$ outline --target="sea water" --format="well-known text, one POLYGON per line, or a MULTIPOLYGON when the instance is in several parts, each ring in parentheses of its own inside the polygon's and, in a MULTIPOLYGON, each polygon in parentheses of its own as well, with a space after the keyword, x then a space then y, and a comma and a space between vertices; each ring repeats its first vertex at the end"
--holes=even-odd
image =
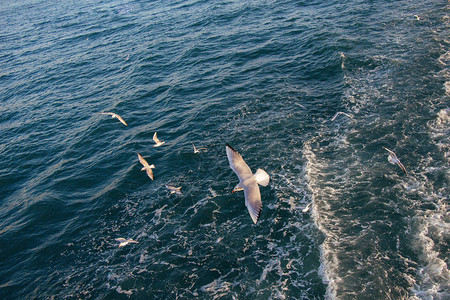
POLYGON ((76 1, 4 0, 0 7, 0 293, 1 299, 188 299, 446 299, 450 297, 449 251, 450 73, 449 35, 450 14, 448 1, 209 1, 205 0, 177 1, 76 1), (230 193, 239 180, 228 165, 224 143, 229 143, 240 153, 254 172, 261 167, 271 175, 270 185, 261 189, 263 208, 258 224, 254 225, 245 206, 243 192, 230 193), (155 166, 153 182, 141 169, 137 152, 155 166), (389 162, 384 146, 395 152, 409 174, 389 162), (125 119, 127 126, 98 112, 115 112, 125 119), (138 243, 118 248, 118 237, 135 239, 138 243), (171 194, 165 185, 181 186, 182 195, 171 194), (153 132, 166 144, 153 148, 153 132), (194 154, 192 144, 206 149, 194 154), (301 210, 312 201, 311 210, 305 213, 301 210))

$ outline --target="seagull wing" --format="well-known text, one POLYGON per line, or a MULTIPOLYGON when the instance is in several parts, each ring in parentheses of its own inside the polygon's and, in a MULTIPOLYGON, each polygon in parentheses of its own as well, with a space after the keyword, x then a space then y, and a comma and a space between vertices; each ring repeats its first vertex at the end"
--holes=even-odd
MULTIPOLYGON (((229 145, 227 143, 226 147, 226 151, 230 166, 236 174, 240 180, 241 182, 250 177, 253 176, 253 175, 250 168, 249 167, 245 162, 240 154, 229 145)), ((259 194, 259 190, 258 188, 258 192, 259 194)))
POLYGON ((397 164, 402 170, 406 175, 407 173, 407 172, 405 168, 401 162, 399 161, 401 160, 397 160, 397 164))
POLYGON ((160 143, 160 141, 157 137, 157 132, 155 132, 153 138, 154 142, 158 144, 160 143))
POLYGON ((121 243, 123 243, 127 241, 125 238, 116 238, 115 240, 121 243))
POLYGON ((393 151, 388 149, 389 148, 383 147, 385 150, 389 152, 391 156, 395 159, 397 159, 396 155, 393 151))
POLYGON ((153 172, 151 168, 147 168, 146 171, 147 174, 151 180, 154 180, 153 172))
POLYGON ((116 114, 115 115, 115 116, 120 122, 126 126, 127 126, 127 124, 124 120, 123 118, 116 114))
POLYGON ((138 157, 140 162, 144 167, 144 168, 149 169, 150 166, 149 165, 147 161, 138 153, 138 157))
POLYGON ((257 182, 252 180, 252 182, 244 187, 245 199, 245 203, 252 219, 255 224, 256 224, 260 216, 262 208, 262 204, 260 192, 257 182))

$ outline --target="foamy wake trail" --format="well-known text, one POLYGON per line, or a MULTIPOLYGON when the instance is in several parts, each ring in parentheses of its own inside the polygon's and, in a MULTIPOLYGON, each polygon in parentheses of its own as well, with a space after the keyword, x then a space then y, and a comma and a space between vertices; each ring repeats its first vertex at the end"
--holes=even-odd
POLYGON ((448 164, 450 160, 450 109, 443 109, 438 112, 435 120, 429 122, 430 135, 431 139, 440 151, 442 157, 441 164, 431 157, 425 158, 422 173, 423 180, 426 180, 426 184, 418 186, 418 192, 422 194, 423 201, 428 204, 430 209, 418 210, 414 248, 419 253, 420 265, 418 272, 419 278, 413 292, 420 299, 450 299, 450 273, 448 268, 449 258, 448 242, 450 239, 450 217, 448 208, 449 198, 448 182, 450 178, 448 170, 448 164), (445 178, 439 188, 431 188, 426 176, 431 173, 442 173, 445 178))

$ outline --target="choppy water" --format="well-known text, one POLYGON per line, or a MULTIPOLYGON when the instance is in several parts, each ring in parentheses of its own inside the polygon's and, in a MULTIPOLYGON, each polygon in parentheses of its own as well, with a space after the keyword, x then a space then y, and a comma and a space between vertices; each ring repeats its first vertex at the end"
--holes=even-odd
POLYGON ((444 299, 450 298, 449 247, 450 220, 449 207, 450 105, 449 3, 445 1, 73 1, 6 1, 0 6, 0 294, 2 299, 37 298, 165 299, 184 298, 225 299, 444 299), (263 168, 272 176, 270 186, 261 188, 263 210, 258 225, 254 225, 246 209, 242 193, 229 193, 238 181, 226 160, 225 142, 240 152, 252 169, 263 168), (141 171, 137 152, 155 165, 153 182, 141 171), (407 177, 397 166, 389 164, 384 146, 395 151, 408 171, 407 177), (97 114, 101 111, 115 111, 127 121, 128 127, 109 117, 97 114), (117 237, 132 238, 140 242, 118 249, 117 237), (164 185, 182 186, 183 196, 171 195, 164 185), (154 131, 167 144, 154 149, 152 138, 154 131), (194 155, 191 143, 208 149, 194 155), (330 121, 338 110, 350 114, 353 118, 341 115, 330 121), (311 211, 303 214, 302 209, 313 200, 311 211))

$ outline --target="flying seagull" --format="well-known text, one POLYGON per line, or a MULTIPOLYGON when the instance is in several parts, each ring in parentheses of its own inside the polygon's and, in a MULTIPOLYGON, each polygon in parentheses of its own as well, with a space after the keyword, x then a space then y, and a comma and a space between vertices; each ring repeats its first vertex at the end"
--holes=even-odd
POLYGON ((176 187, 168 185, 165 186, 170 190, 170 194, 173 194, 174 193, 178 195, 182 195, 181 188, 182 187, 176 187))
POLYGON ((263 169, 258 169, 255 174, 252 173, 250 168, 245 162, 240 154, 229 145, 226 143, 226 151, 230 166, 240 180, 239 184, 234 188, 233 192, 236 191, 244 190, 245 196, 245 202, 253 222, 256 224, 259 218, 262 208, 262 204, 260 192, 258 184, 266 187, 269 183, 270 177, 263 169))
POLYGON ((208 148, 198 148, 198 150, 192 142, 191 143, 193 146, 194 150, 194 154, 201 152, 199 151, 201 150, 205 150, 208 148))
POLYGON ((157 137, 157 132, 155 132, 153 138, 153 139, 156 144, 157 145, 152 146, 154 147, 158 147, 164 144, 165 143, 164 141, 160 141, 157 137))
POLYGON ((311 206, 313 202, 311 201, 303 210, 302 208, 302 212, 306 213, 307 212, 309 211, 310 207, 311 206))
POLYGON ((116 114, 111 112, 100 112, 100 114, 107 115, 111 115, 113 119, 114 118, 117 118, 120 122, 126 126, 127 126, 127 124, 123 119, 123 118, 116 114))
POLYGON ((332 121, 334 121, 338 115, 342 114, 352 119, 353 119, 353 116, 347 113, 343 112, 337 112, 333 117, 331 120, 332 121))
POLYGON ((144 167, 140 170, 143 171, 145 170, 150 179, 152 179, 153 181, 154 178, 152 170, 152 168, 155 168, 154 164, 150 165, 148 163, 138 152, 138 157, 140 162, 143 166, 144 167))
POLYGON ((119 246, 119 248, 127 245, 130 243, 139 243, 136 241, 131 239, 119 238, 114 239, 120 243, 119 246))
POLYGON ((397 158, 396 154, 392 151, 385 147, 383 147, 385 150, 389 152, 388 161, 392 164, 397 164, 402 170, 406 175, 407 173, 407 172, 405 168, 398 158, 397 158))

